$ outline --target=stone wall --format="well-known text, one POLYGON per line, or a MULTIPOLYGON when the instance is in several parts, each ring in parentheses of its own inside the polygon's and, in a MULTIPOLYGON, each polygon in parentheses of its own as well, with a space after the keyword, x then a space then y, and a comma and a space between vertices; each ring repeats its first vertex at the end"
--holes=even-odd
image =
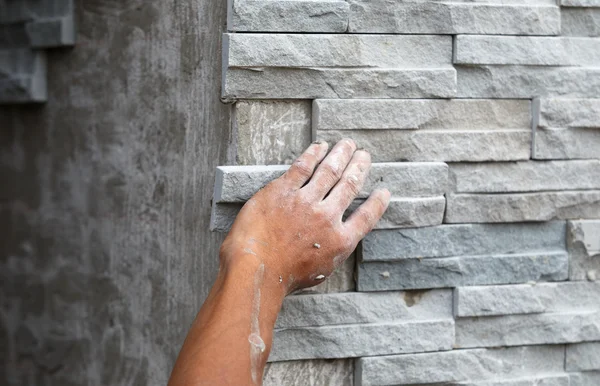
POLYGON ((347 0, 229 0, 228 31, 223 38, 222 99, 234 102, 234 127, 238 136, 237 166, 224 166, 217 169, 211 224, 214 230, 226 231, 245 200, 281 172, 312 138, 332 142, 348 136, 370 152, 375 162, 365 193, 377 184, 389 188, 393 196, 389 211, 359 246, 356 255, 326 283, 287 299, 278 320, 265 385, 398 385, 439 384, 525 386, 595 386, 600 384, 600 253, 600 98, 600 1, 594 0, 447 0, 347 0))

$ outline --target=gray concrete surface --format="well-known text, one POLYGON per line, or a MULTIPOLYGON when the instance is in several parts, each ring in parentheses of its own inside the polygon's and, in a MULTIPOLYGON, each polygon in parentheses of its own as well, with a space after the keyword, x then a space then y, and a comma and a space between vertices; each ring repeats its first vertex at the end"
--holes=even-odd
POLYGON ((229 163, 229 106, 220 103, 221 34, 226 22, 226 4, 222 1, 123 1, 81 0, 76 2, 78 33, 76 48, 48 52, 49 99, 46 105, 0 108, 0 359, 0 385, 165 385, 182 341, 217 272, 220 235, 209 233, 210 204, 215 166, 229 163))

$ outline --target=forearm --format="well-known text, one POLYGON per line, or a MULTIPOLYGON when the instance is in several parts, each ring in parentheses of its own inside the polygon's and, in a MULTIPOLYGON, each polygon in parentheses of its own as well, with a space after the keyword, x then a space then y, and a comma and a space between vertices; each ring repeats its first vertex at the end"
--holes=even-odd
POLYGON ((222 264, 218 277, 207 299, 197 316, 183 346, 169 382, 169 386, 190 385, 261 385, 263 371, 271 348, 273 330, 286 290, 285 283, 279 280, 279 275, 261 262, 260 258, 250 253, 242 253, 230 259, 228 264, 222 264))

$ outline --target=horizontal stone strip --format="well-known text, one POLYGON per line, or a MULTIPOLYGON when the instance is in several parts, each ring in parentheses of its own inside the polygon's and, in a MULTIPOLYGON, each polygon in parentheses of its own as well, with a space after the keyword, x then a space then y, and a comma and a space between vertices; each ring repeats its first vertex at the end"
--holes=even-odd
POLYGON ((268 361, 278 361, 319 358, 340 358, 420 352, 450 350, 454 342, 454 319, 438 319, 427 321, 410 321, 383 323, 343 325, 337 326, 310 327, 283 329, 278 329, 274 331, 273 348, 268 361))
MULTIPOLYGON (((526 100, 505 100, 473 99, 437 100, 433 99, 385 100, 356 99, 350 100, 333 99, 329 100, 318 99, 313 102, 313 130, 342 130, 401 129, 405 130, 420 129, 445 130, 482 130, 505 129, 530 129, 531 123, 530 101, 526 100)), ((375 132, 367 135, 376 135, 375 132)))
POLYGON ((597 66, 600 62, 600 40, 591 38, 573 37, 486 36, 461 35, 455 38, 454 63, 461 64, 502 65, 574 66, 597 66))
POLYGON ((570 257, 570 271, 569 280, 600 280, 600 220, 575 220, 568 222, 567 242, 568 250, 570 257))
MULTIPOLYGON (((442 196, 438 197, 392 197, 389 204, 388 208, 373 229, 384 229, 407 228, 424 227, 438 225, 442 223, 445 210, 445 197, 442 196)), ((211 230, 221 232, 225 232, 229 231, 236 217, 243 205, 242 203, 219 203, 214 205, 211 217, 211 230)), ((361 204, 365 201, 356 199, 351 205, 346 213, 346 217, 361 204)))
POLYGON ((353 385, 353 379, 354 359, 343 359, 329 360, 323 359, 292 361, 267 363, 264 369, 264 375, 262 381, 262 386, 306 386, 307 379, 311 384, 320 385, 353 385))
POLYGON ((285 299, 277 320, 276 328, 291 328, 317 326, 353 324, 416 320, 429 320, 443 318, 452 318, 452 310, 453 296, 451 290, 433 290, 422 293, 402 292, 368 293, 345 293, 321 295, 305 295, 289 296, 285 299))
POLYGON ((596 190, 588 191, 573 191, 501 194, 456 194, 448 195, 444 223, 485 223, 508 222, 539 221, 574 219, 591 219, 600 217, 600 191, 596 190))
POLYGON ((549 95, 576 98, 593 98, 599 96, 597 91, 600 87, 600 67, 550 67, 528 66, 457 66, 458 88, 457 96, 461 98, 525 98, 544 97, 549 95))
POLYGON ((566 371, 589 371, 596 370, 600 371, 600 342, 587 342, 589 343, 584 343, 569 345, 567 346, 566 355, 566 371))
POLYGON ((558 35, 560 31, 560 12, 558 7, 549 5, 517 5, 505 4, 501 6, 497 4, 432 2, 390 2, 382 0, 349 0, 350 10, 349 32, 356 33, 363 33, 446 34, 541 35, 558 35))
MULTIPOLYGON (((439 35, 385 35, 297 34, 223 34, 223 49, 226 55, 226 62, 222 64, 231 67, 346 67, 415 68, 444 66, 452 64, 452 37, 439 35)), ((281 0, 290 2, 294 0, 281 0)))
POLYGON ((563 7, 600 7, 600 0, 560 0, 560 5, 563 7))
POLYGON ((568 161, 562 161, 493 163, 472 164, 474 163, 450 164, 450 177, 454 184, 454 191, 458 193, 493 193, 580 190, 587 190, 600 189, 600 160, 572 160, 568 161))
POLYGON ((254 69, 230 68, 223 75, 222 97, 226 100, 243 99, 303 99, 336 98, 450 98, 456 94, 456 71, 452 66, 440 68, 401 69, 347 69, 307 68, 298 69, 288 68, 262 68, 254 69))
POLYGON ((534 346, 532 347, 517 347, 494 349, 476 349, 456 350, 445 352, 410 354, 361 358, 356 360, 355 366, 356 382, 360 385, 383 385, 426 384, 448 382, 463 382, 468 381, 515 378, 562 371, 564 364, 564 346, 534 346))
POLYGON ((369 151, 374 162, 423 161, 464 162, 507 161, 529 160, 531 152, 531 129, 521 129, 519 130, 469 130, 461 131, 439 130, 324 130, 316 131, 316 138, 333 143, 343 138, 352 138, 362 147, 369 151))
POLYGON ((367 262, 359 264, 357 286, 359 291, 381 291, 456 287, 461 286, 526 283, 532 281, 558 281, 565 280, 568 276, 568 255, 564 252, 556 252, 486 256, 471 256, 447 258, 421 259, 406 259, 394 262, 367 262))
POLYGON ((454 298, 455 316, 462 317, 525 314, 547 312, 579 311, 586 310, 600 310, 600 282, 567 282, 563 283, 545 283, 517 285, 460 287, 455 289, 454 298))
POLYGON ((566 36, 598 37, 600 36, 600 35, 600 8, 561 8, 561 35, 566 36))
MULTIPOLYGON (((366 198, 372 190, 378 187, 384 187, 390 190, 392 196, 401 197, 436 196, 443 195, 447 189, 448 166, 444 163, 432 162, 421 163, 416 162, 404 163, 374 163, 364 187, 359 194, 359 198, 366 198)), ((274 165, 268 166, 260 165, 258 166, 223 166, 217 167, 213 200, 216 203, 227 203, 244 202, 272 180, 282 175, 290 167, 286 165, 274 165)))
POLYGON ((569 313, 550 313, 530 315, 516 315, 480 318, 461 318, 456 320, 456 348, 513 346, 545 344, 558 344, 600 340, 600 312, 571 312, 569 313))
POLYGON ((415 229, 387 230, 376 230, 366 235, 361 244, 360 250, 362 261, 394 261, 412 258, 428 258, 484 255, 566 250, 565 238, 566 234, 566 222, 557 222, 498 224, 446 224, 438 226, 415 229))
POLYGON ((347 1, 325 0, 228 0, 228 31, 247 32, 253 31, 261 32, 345 32, 347 28, 349 15, 349 7, 347 1))
POLYGON ((537 128, 577 128, 600 129, 600 99, 587 99, 547 98, 535 100, 533 114, 538 115, 537 128))
POLYGON ((534 133, 532 158, 540 160, 565 159, 596 159, 600 158, 600 129, 563 129, 549 128, 543 129, 537 128, 534 133))
POLYGON ((519 378, 499 379, 471 382, 462 382, 455 385, 458 386, 569 386, 570 378, 568 374, 552 373, 554 374, 539 374, 535 376, 531 376, 519 378))
POLYGON ((596 386, 600 384, 600 371, 593 372, 589 372, 577 373, 570 374, 570 386, 596 386))

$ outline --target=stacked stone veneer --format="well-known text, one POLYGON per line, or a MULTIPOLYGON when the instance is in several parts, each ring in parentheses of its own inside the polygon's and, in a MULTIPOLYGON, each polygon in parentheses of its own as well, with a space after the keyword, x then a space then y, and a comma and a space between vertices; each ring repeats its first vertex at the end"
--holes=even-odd
POLYGON ((46 73, 46 50, 52 48, 70 46, 75 43, 74 9, 73 0, 0 0, 0 104, 40 103, 46 101, 48 96, 46 73))
POLYGON ((279 175, 312 138, 332 142, 348 136, 371 152, 374 163, 370 177, 356 204, 376 185, 388 187, 393 196, 389 211, 358 248, 356 256, 326 283, 309 292, 287 298, 279 317, 265 385, 415 385, 600 386, 600 182, 600 0, 474 0, 470 1, 332 0, 231 0, 223 49, 223 100, 235 102, 234 117, 238 164, 217 169, 212 223, 214 230, 227 231, 240 207, 254 192, 279 175))

